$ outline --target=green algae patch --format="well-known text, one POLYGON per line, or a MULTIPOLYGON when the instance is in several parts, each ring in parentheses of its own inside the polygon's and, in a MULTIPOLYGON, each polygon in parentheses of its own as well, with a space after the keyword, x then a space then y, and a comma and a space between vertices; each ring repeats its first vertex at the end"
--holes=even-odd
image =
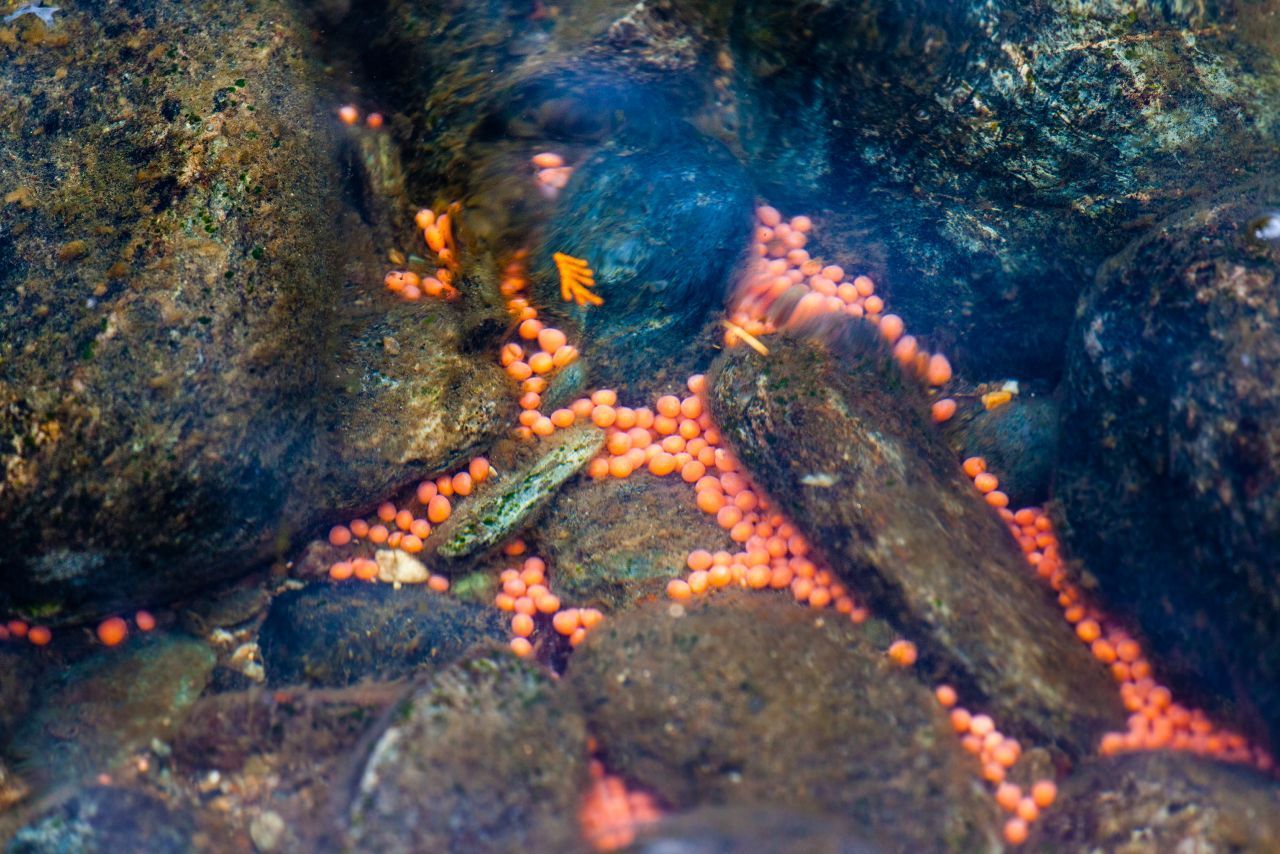
POLYGON ((522 528, 556 493, 561 486, 602 449, 605 439, 604 432, 588 424, 558 433, 545 452, 506 475, 501 475, 483 491, 469 499, 441 529, 442 542, 437 553, 444 558, 459 558, 478 553, 493 547, 522 528))

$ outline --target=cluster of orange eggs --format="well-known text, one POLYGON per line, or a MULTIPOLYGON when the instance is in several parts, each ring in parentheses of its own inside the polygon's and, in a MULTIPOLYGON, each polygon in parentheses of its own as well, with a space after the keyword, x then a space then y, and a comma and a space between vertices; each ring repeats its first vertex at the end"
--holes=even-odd
POLYGON ((568 427, 573 421, 565 422, 563 414, 544 415, 540 410, 543 393, 547 390, 549 377, 578 358, 579 353, 576 347, 568 343, 566 334, 559 329, 545 325, 539 320, 537 311, 524 295, 528 282, 525 267, 527 250, 519 250, 504 269, 499 288, 510 313, 517 323, 515 340, 507 343, 500 350, 499 361, 509 376, 520 384, 521 391, 518 436, 526 439, 535 435, 550 436, 557 427, 568 427))
MULTIPOLYGON (((467 467, 451 475, 446 474, 420 482, 411 499, 402 508, 389 501, 379 504, 373 517, 352 519, 347 525, 335 525, 329 530, 328 539, 332 546, 341 547, 362 543, 400 550, 412 555, 421 552, 434 527, 451 517, 453 501, 471 494, 476 485, 483 483, 491 475, 491 466, 485 457, 474 457, 467 467)), ((330 566, 328 574, 334 580, 343 581, 353 577, 367 581, 375 581, 379 571, 377 563, 365 555, 335 562, 330 566)), ((449 587, 448 578, 433 573, 426 582, 431 589, 444 593, 449 587)))
MULTIPOLYGON (((359 124, 361 115, 359 108, 352 104, 345 104, 338 109, 338 116, 341 122, 349 127, 359 124)), ((376 130, 382 128, 384 124, 384 117, 379 112, 370 112, 365 118, 365 124, 368 128, 376 130)))
POLYGON ((541 152, 531 157, 531 164, 535 170, 535 179, 540 191, 549 198, 554 198, 567 184, 572 174, 572 167, 566 166, 563 157, 553 152, 541 152))
MULTIPOLYGON (((32 626, 20 619, 14 619, 0 625, 0 641, 25 640, 36 646, 47 646, 52 640, 52 632, 48 627, 40 625, 32 626)), ((98 640, 105 646, 115 646, 123 642, 129 634, 129 628, 126 620, 116 615, 105 619, 97 626, 95 634, 98 640)), ((149 632, 156 627, 156 619, 149 611, 138 610, 133 618, 136 626, 141 632, 149 632)))
MULTIPOLYGON (((540 557, 530 556, 524 558, 519 567, 510 567, 502 571, 499 578, 501 586, 494 599, 495 606, 505 612, 512 613, 511 628, 514 636, 510 644, 513 651, 521 657, 528 657, 535 651, 531 639, 540 624, 544 627, 549 626, 555 633, 568 639, 571 646, 576 647, 584 640, 588 631, 602 621, 604 615, 595 608, 563 608, 560 598, 550 591, 546 575, 546 564, 540 557)), ((505 547, 504 551, 510 557, 518 557, 525 554, 527 548, 522 540, 517 539, 505 547)))
POLYGON ((1173 701, 1172 692, 1153 678, 1152 669, 1138 642, 1123 628, 1106 619, 1099 610, 1085 603, 1079 586, 1070 579, 1060 555, 1060 546, 1049 517, 1040 508, 1030 507, 1014 512, 1008 509, 1008 498, 998 488, 998 479, 988 471, 984 458, 972 457, 963 461, 963 468, 987 503, 996 508, 1036 575, 1049 584, 1056 593, 1065 619, 1073 625, 1078 639, 1089 646, 1094 657, 1107 667, 1120 688, 1121 699, 1130 714, 1126 733, 1107 733, 1099 747, 1104 756, 1127 751, 1161 749, 1188 751, 1226 761, 1250 763, 1265 771, 1273 768, 1273 759, 1259 747, 1251 747, 1243 735, 1215 727, 1201 710, 1191 709, 1173 701))
POLYGON ((585 839, 595 851, 609 852, 625 848, 635 841, 637 828, 661 819, 662 812, 653 798, 646 792, 629 790, 621 777, 608 774, 600 760, 592 759, 590 765, 591 784, 579 808, 579 821, 585 839))
POLYGON ((444 212, 439 214, 427 208, 420 209, 415 216, 415 224, 422 232, 428 247, 436 255, 439 265, 432 276, 421 276, 415 272, 407 270, 391 270, 384 278, 384 283, 388 289, 407 301, 414 302, 423 296, 452 298, 457 296, 454 279, 458 263, 458 253, 454 232, 456 216, 459 209, 455 202, 444 212))
MULTIPOLYGON (((885 301, 877 295, 873 280, 862 274, 850 279, 842 267, 813 258, 805 248, 814 225, 808 216, 796 216, 785 222, 779 211, 768 205, 757 207, 752 247, 753 260, 737 286, 730 314, 731 325, 725 336, 726 346, 735 346, 743 336, 742 332, 754 337, 797 326, 824 313, 839 313, 863 319, 877 327, 900 363, 934 388, 950 381, 953 369, 944 355, 926 352, 914 336, 905 334, 905 326, 900 316, 884 313, 885 301), (783 317, 774 308, 785 303, 790 309, 783 317)), ((939 422, 949 419, 956 412, 955 400, 943 397, 932 404, 932 417, 939 422)))
POLYGON ((30 626, 24 619, 10 619, 7 623, 0 624, 0 641, 26 641, 36 646, 46 646, 52 639, 52 632, 48 627, 40 625, 30 626))
POLYGON ((1006 781, 1007 771, 1014 766, 1022 754, 1021 744, 1015 739, 1004 736, 996 727, 992 718, 984 714, 976 714, 957 706, 958 697, 953 687, 943 684, 935 688, 935 696, 940 705, 949 710, 950 721, 955 732, 961 736, 964 749, 978 758, 984 779, 995 786, 995 798, 999 806, 1013 815, 1004 826, 1005 840, 1012 845, 1021 845, 1027 838, 1029 825, 1039 818, 1041 810, 1051 806, 1057 796, 1056 784, 1050 780, 1037 780, 1026 794, 1017 784, 1006 781))

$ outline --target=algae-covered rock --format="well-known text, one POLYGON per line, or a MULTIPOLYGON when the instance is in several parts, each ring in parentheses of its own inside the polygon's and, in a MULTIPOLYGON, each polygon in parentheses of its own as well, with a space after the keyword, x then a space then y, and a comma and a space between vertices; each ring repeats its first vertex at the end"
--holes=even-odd
POLYGON ((1055 803, 1033 827, 1030 848, 1067 852, 1121 851, 1127 854, 1154 854, 1171 851, 1221 852, 1236 851, 1272 851, 1280 849, 1280 790, 1274 780, 1254 771, 1187 754, 1148 752, 1089 760, 1079 766, 1063 785, 1055 803))
POLYGON ((1263 178, 1163 222, 1107 264, 1079 307, 1063 389, 1062 435, 1055 490, 1066 522, 1065 541, 1099 579, 1101 597, 1147 639, 1160 674, 1179 692, 1224 709, 1273 748, 1280 744, 1280 388, 1275 380, 1280 369, 1280 244, 1264 235, 1280 204, 1280 179, 1263 178))
POLYGON ((981 850, 994 844, 996 812, 975 775, 976 762, 960 748, 939 705, 914 673, 897 668, 848 620, 802 608, 780 594, 723 593, 694 603, 652 602, 613 617, 593 630, 571 660, 567 683, 577 694, 610 767, 667 802, 685 805, 764 806, 835 816, 883 850, 981 850))
POLYGON ((46 672, 28 715, 9 745, 22 771, 35 779, 65 781, 105 771, 132 751, 171 734, 208 683, 214 664, 215 654, 206 644, 186 636, 154 634, 129 639, 121 648, 102 648, 78 663, 57 672, 46 672))
POLYGON ((567 486, 533 531, 535 549, 554 569, 555 589, 571 601, 603 604, 613 610, 648 596, 661 595, 668 581, 687 572, 686 558, 692 549, 720 550, 737 548, 712 517, 697 509, 693 488, 677 478, 656 478, 644 473, 625 479, 579 480, 567 486))
POLYGON ((348 844, 359 850, 430 851, 475 850, 580 850, 577 822, 578 797, 587 777, 587 735, 585 723, 571 700, 544 669, 496 648, 465 658, 422 684, 403 704, 380 735, 363 764, 356 789, 344 813, 348 844))
POLYGON ((495 609, 455 600, 417 586, 396 590, 390 585, 353 582, 335 585, 322 583, 278 595, 258 635, 269 685, 304 683, 317 686, 346 686, 364 680, 386 680, 407 676, 421 669, 438 669, 454 661, 473 644, 484 639, 501 640, 505 635, 504 619, 495 609))
MULTIPOLYGON (((297 534, 322 526, 329 511, 368 504, 386 489, 454 461, 498 423, 506 384, 497 365, 461 352, 459 308, 399 302, 379 285, 393 231, 391 201, 364 194, 348 131, 335 121, 329 77, 294 6, 283 2, 161 3, 113 4, 60 14, 43 40, 0 40, 0 147, 10 153, 0 167, 0 323, 0 483, 0 592, 20 609, 57 623, 178 596, 278 557, 297 534)), ((22 33, 45 25, 24 16, 22 33)))
POLYGON ((196 824, 192 815, 142 791, 104 786, 95 786, 75 793, 71 798, 19 830, 5 850, 11 854, 41 854, 45 852, 85 852, 91 854, 119 851, 145 851, 160 854, 183 854, 192 850, 196 824))
POLYGON ((711 376, 710 405, 727 441, 769 497, 792 518, 858 598, 920 646, 924 658, 978 699, 969 702, 992 711, 1005 731, 1079 755, 1092 753, 1102 733, 1123 723, 1123 712, 1106 670, 1097 664, 1061 617, 1050 590, 1035 577, 995 513, 979 497, 929 418, 929 406, 918 383, 904 374, 874 330, 861 321, 828 322, 814 337, 774 336, 767 358, 741 346, 720 357, 711 376))
POLYGON ((502 472, 480 491, 461 506, 433 535, 439 543, 436 553, 445 558, 460 558, 487 550, 514 535, 554 497, 560 486, 585 466, 602 449, 605 439, 603 431, 585 424, 558 433, 521 455, 521 459, 502 472))

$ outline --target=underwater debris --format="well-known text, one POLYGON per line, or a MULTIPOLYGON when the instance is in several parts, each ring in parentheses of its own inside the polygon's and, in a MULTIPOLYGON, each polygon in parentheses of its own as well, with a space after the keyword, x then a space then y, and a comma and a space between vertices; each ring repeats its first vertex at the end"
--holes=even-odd
POLYGON ((53 26, 54 22, 53 17, 56 12, 60 11, 60 7, 43 6, 33 3, 27 3, 2 19, 4 23, 10 23, 27 14, 35 15, 47 26, 53 26))

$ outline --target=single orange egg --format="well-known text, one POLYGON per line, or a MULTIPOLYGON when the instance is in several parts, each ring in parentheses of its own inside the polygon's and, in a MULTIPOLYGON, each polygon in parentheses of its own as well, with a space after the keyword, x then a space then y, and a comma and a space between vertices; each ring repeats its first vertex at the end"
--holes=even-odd
POLYGON ((97 636, 102 643, 107 646, 115 646, 127 638, 128 628, 124 620, 118 617, 109 617, 101 622, 97 628, 97 636))

